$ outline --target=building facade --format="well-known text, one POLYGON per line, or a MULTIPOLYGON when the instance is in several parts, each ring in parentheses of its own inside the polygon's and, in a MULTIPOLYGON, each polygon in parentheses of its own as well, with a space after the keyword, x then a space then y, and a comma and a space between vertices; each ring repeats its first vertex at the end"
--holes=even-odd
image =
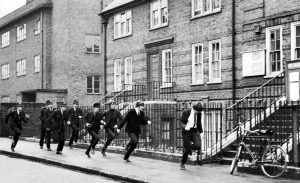
POLYGON ((287 2, 276 0, 245 1, 241 0, 224 1, 220 0, 185 0, 181 1, 169 0, 157 0, 145 1, 129 0, 125 1, 115 0, 100 12, 106 29, 106 40, 104 60, 107 86, 107 91, 120 91, 124 85, 157 81, 161 82, 161 88, 172 88, 176 100, 202 100, 208 102, 220 102, 233 101, 243 97, 277 75, 284 71, 285 62, 295 59, 299 59, 298 42, 298 28, 300 5, 298 0, 291 0, 287 2))
POLYGON ((101 19, 97 14, 108 1, 104 1, 92 0, 85 1, 75 0, 28 0, 25 5, 0 19, 0 38, 1 42, 0 55, 1 74, 0 87, 1 102, 44 102, 48 99, 55 101, 66 101, 69 105, 75 99, 79 99, 81 105, 90 105, 102 96, 103 79, 103 65, 101 62, 101 49, 100 45, 101 33, 101 19))

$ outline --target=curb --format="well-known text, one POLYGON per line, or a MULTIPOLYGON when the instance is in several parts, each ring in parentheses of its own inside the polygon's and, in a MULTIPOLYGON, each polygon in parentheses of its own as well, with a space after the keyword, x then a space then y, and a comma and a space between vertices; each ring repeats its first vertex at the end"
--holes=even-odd
POLYGON ((75 166, 76 165, 67 164, 51 160, 40 158, 32 156, 25 155, 13 152, 11 152, 0 150, 0 154, 12 157, 17 158, 28 160, 35 162, 51 165, 64 168, 75 171, 78 171, 89 174, 101 176, 115 180, 123 181, 127 182, 138 183, 147 183, 147 182, 140 180, 122 176, 108 173, 102 171, 86 168, 75 166))
MULTIPOLYGON (((300 180, 300 173, 298 169, 297 170, 293 168, 288 167, 286 172, 281 176, 279 177, 282 178, 289 180, 300 180)), ((250 174, 254 175, 258 175, 265 176, 261 169, 260 168, 256 169, 254 169, 247 167, 237 167, 237 172, 250 174)))

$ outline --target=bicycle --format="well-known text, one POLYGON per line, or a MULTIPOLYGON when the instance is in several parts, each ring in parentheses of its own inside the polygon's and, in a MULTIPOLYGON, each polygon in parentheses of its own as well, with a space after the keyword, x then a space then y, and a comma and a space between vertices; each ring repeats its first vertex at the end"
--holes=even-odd
POLYGON ((255 131, 248 130, 244 128, 242 123, 239 123, 237 127, 237 131, 241 129, 243 133, 241 142, 239 144, 236 155, 232 161, 230 168, 230 172, 232 175, 237 165, 239 160, 241 159, 240 156, 243 148, 248 152, 251 157, 251 159, 253 163, 250 167, 255 168, 260 167, 262 171, 267 177, 272 178, 277 178, 279 177, 286 171, 287 167, 287 156, 283 149, 278 145, 270 145, 270 142, 269 137, 271 137, 274 133, 275 132, 269 129, 267 130, 253 130, 255 131), (250 150, 249 145, 246 145, 245 141, 247 137, 251 136, 252 135, 266 136, 267 137, 265 141, 258 154, 255 157, 255 154, 250 150))

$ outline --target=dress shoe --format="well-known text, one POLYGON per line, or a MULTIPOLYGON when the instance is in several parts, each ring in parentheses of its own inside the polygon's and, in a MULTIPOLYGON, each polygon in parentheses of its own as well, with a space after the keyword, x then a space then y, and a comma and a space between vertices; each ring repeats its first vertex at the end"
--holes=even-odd
POLYGON ((180 166, 181 170, 186 170, 185 165, 181 163, 180 166))
POLYGON ((95 154, 95 149, 93 147, 91 150, 91 154, 95 155, 93 154, 95 154))
POLYGON ((125 163, 127 163, 132 162, 132 161, 128 159, 124 159, 125 163))
POLYGON ((90 158, 91 158, 90 154, 86 152, 85 153, 89 159, 90 158))
POLYGON ((47 151, 52 151, 51 148, 47 148, 47 151))
POLYGON ((60 151, 57 151, 56 154, 64 154, 60 151))
POLYGON ((72 149, 73 149, 73 145, 71 144, 69 144, 69 148, 72 149))
POLYGON ((107 156, 105 152, 106 151, 102 151, 101 153, 103 156, 107 156))

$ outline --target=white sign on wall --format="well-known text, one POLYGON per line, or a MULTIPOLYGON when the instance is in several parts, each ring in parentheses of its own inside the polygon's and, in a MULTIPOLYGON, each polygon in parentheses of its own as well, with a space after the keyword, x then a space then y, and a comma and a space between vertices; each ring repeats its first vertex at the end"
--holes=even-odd
POLYGON ((254 50, 256 51, 244 52, 242 56, 243 77, 252 76, 265 75, 265 50, 254 50))

